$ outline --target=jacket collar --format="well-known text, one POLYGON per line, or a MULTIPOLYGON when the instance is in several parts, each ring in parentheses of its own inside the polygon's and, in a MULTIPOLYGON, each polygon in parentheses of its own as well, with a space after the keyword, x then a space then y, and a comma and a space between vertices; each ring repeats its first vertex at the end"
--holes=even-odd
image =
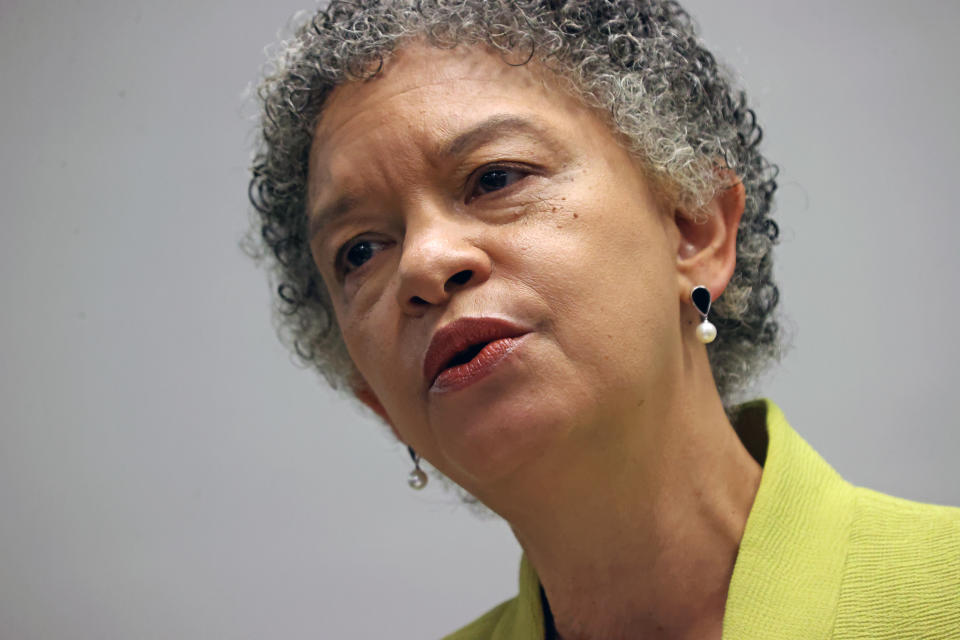
POLYGON ((741 406, 741 412, 765 407, 768 444, 760 485, 748 518, 729 587, 724 620, 723 639, 751 637, 759 630, 769 630, 783 640, 829 637, 835 618, 853 513, 854 490, 788 423, 780 409, 769 399, 762 399, 741 406))
MULTIPOLYGON (((729 588, 723 624, 723 640, 757 637, 758 633, 771 633, 784 640, 805 640, 818 637, 828 637, 835 617, 852 515, 853 489, 789 424, 780 409, 770 399, 760 399, 739 406, 734 411, 741 438, 748 431, 742 426, 759 412, 765 419, 766 447, 760 484, 742 537, 729 588)), ((544 636, 544 616, 541 604, 539 578, 524 553, 521 558, 518 596, 505 610, 492 635, 492 640, 541 640, 544 636)))

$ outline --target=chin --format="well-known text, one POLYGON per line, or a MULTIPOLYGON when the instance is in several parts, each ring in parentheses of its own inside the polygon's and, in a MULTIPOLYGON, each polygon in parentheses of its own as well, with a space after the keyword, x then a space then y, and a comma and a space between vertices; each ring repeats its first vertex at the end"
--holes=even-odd
POLYGON ((571 415, 576 414, 556 400, 559 396, 549 396, 543 392, 532 394, 518 393, 516 389, 500 391, 482 400, 478 398, 476 402, 466 402, 455 411, 436 412, 433 430, 443 457, 450 467, 448 475, 473 493, 487 486, 518 476, 542 459, 545 454, 564 439, 572 428, 571 415))

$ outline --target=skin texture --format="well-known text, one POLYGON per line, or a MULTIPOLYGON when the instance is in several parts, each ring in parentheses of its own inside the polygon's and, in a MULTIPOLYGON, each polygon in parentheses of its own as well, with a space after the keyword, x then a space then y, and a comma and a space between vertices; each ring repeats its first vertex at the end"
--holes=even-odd
POLYGON ((737 438, 724 413, 706 356, 693 331, 700 318, 688 300, 693 285, 706 285, 717 298, 734 270, 736 229, 745 201, 738 183, 716 196, 706 209, 707 223, 692 224, 690 214, 655 196, 639 164, 621 146, 601 116, 557 89, 533 63, 515 68, 484 48, 435 49, 415 42, 402 48, 373 80, 339 86, 329 99, 310 153, 309 211, 314 259, 331 294, 343 337, 358 371, 355 393, 392 426, 397 437, 507 520, 540 576, 562 638, 719 638, 727 586, 761 470, 737 438), (530 330, 528 337, 490 375, 463 389, 437 394, 422 375, 423 356, 435 331, 455 319, 466 317, 504 317, 530 330), (362 265, 343 273, 335 256, 361 242, 362 265), (488 128, 451 149, 450 142, 483 122, 488 128), (319 212, 344 201, 336 217, 322 219, 319 212))

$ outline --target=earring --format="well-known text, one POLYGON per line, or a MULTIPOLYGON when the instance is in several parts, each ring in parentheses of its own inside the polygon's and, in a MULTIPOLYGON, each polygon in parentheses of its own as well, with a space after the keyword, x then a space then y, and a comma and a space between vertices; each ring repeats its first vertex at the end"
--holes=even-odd
POLYGON ((421 469, 419 463, 420 457, 412 447, 408 446, 408 451, 414 463, 415 467, 408 476, 408 483, 410 487, 416 490, 424 489, 428 481, 428 477, 425 472, 421 469))
POLYGON ((697 336, 700 341, 705 344, 712 342, 717 337, 717 330, 715 326, 707 320, 707 316, 710 310, 711 304, 711 295, 709 290, 703 286, 695 286, 691 292, 691 301, 702 317, 702 322, 697 326, 696 331, 697 336))

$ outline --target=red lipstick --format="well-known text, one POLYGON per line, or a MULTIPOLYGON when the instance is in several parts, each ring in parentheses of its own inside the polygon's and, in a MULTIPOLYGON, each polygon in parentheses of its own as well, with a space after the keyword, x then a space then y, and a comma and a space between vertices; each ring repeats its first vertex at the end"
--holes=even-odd
POLYGON ((496 365, 512 351, 529 331, 511 322, 497 318, 461 318, 442 327, 435 332, 424 358, 423 373, 432 391, 450 391, 464 388, 490 373, 496 365))

